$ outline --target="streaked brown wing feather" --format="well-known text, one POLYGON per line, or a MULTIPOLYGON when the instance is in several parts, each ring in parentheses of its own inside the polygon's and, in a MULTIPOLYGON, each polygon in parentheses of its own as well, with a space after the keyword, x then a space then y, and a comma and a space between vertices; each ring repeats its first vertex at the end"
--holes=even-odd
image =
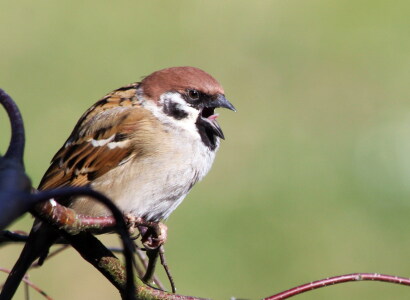
POLYGON ((129 86, 121 88, 107 95, 84 113, 64 146, 60 149, 54 157, 49 168, 45 174, 39 186, 40 190, 66 186, 81 186, 89 184, 92 180, 96 179, 117 166, 122 162, 130 158, 134 145, 129 139, 136 134, 143 121, 146 112, 142 111, 136 100, 136 92, 137 84, 133 84, 129 86))

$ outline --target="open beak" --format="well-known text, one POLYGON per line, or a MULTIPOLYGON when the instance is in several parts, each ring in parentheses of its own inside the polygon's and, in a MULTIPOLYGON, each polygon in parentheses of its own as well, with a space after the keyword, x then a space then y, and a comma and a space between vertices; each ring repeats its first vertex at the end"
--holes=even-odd
POLYGON ((221 107, 222 108, 226 108, 235 112, 236 112, 236 110, 234 106, 224 97, 226 96, 219 94, 221 95, 218 95, 216 100, 212 101, 212 106, 215 108, 221 107))
POLYGON ((218 118, 218 114, 214 113, 215 108, 226 108, 228 109, 236 112, 236 110, 234 106, 226 99, 224 95, 221 94, 217 96, 217 98, 212 100, 212 101, 207 102, 204 108, 202 109, 201 114, 202 119, 204 120, 207 128, 215 135, 223 139, 224 139, 224 135, 221 128, 220 127, 216 120, 218 118))

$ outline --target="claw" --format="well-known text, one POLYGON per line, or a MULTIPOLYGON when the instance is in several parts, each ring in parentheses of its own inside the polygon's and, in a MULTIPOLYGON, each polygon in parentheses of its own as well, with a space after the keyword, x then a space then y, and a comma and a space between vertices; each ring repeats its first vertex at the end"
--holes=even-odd
POLYGON ((144 246, 145 247, 149 249, 156 249, 158 248, 166 242, 167 238, 167 226, 164 224, 159 222, 157 223, 153 222, 149 222, 152 223, 144 233, 141 232, 142 236, 142 242, 144 246))
POLYGON ((133 239, 137 239, 140 235, 135 229, 136 228, 138 224, 136 224, 137 220, 137 219, 134 215, 130 214, 125 214, 124 216, 126 224, 128 228, 128 232, 131 238, 133 239))
POLYGON ((141 234, 142 238, 141 241, 145 248, 150 249, 156 249, 165 243, 167 239, 167 226, 160 222, 155 222, 147 221, 140 217, 137 217, 131 214, 125 214, 124 217, 127 225, 129 229, 128 229, 131 236, 137 238, 141 234), (140 234, 136 234, 135 228, 139 229, 140 234))

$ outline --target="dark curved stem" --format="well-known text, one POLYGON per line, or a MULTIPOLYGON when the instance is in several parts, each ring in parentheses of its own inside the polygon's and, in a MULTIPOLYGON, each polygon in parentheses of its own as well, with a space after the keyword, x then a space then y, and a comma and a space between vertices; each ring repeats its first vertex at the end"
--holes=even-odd
POLYGON ((18 160, 23 165, 23 157, 25 142, 25 136, 23 120, 20 112, 15 102, 11 98, 4 90, 0 89, 0 102, 5 109, 9 117, 11 125, 12 134, 10 143, 4 158, 14 159, 18 160))
POLYGON ((146 254, 149 259, 146 272, 142 279, 144 282, 148 283, 153 280, 152 279, 154 275, 155 269, 156 264, 159 256, 159 248, 155 248, 157 249, 147 249, 146 254))
MULTIPOLYGON (((67 196, 75 196, 84 195, 92 197, 96 199, 107 207, 111 212, 116 222, 116 229, 121 238, 123 245, 124 255, 126 263, 126 281, 124 299, 135 300, 135 285, 133 271, 133 267, 135 263, 133 254, 134 250, 134 244, 128 234, 126 223, 125 223, 122 212, 118 209, 112 201, 102 194, 93 190, 88 187, 69 187, 65 188, 44 191, 31 195, 36 202, 38 201, 67 196)), ((39 215, 35 211, 34 214, 39 215)))
POLYGON ((262 299, 263 300, 278 300, 287 299, 296 295, 312 290, 332 285, 337 284, 354 281, 377 281, 386 282, 404 285, 410 286, 410 278, 406 278, 402 277, 387 275, 375 273, 353 273, 355 274, 342 275, 328 278, 316 281, 296 287, 272 296, 262 299))
POLYGON ((29 196, 31 188, 31 182, 24 169, 23 155, 24 151, 25 141, 24 127, 22 117, 16 104, 7 93, 0 89, 0 102, 7 112, 11 125, 11 138, 9 146, 4 157, 0 156, 0 230, 3 229, 25 212, 33 205, 28 196, 29 196))

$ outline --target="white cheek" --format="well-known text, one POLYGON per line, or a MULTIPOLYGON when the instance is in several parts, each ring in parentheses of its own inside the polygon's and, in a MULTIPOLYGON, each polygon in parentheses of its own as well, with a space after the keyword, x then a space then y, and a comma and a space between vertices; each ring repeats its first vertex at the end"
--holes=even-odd
POLYGON ((182 122, 187 121, 194 124, 199 114, 199 111, 186 102, 179 93, 166 93, 161 96, 159 102, 162 106, 166 104, 167 102, 175 104, 179 110, 184 111, 188 115, 187 117, 180 120, 177 120, 182 122))
POLYGON ((161 95, 158 105, 152 101, 146 100, 141 101, 141 105, 152 112, 154 116, 158 118, 163 124, 174 128, 175 129, 184 130, 189 132, 194 135, 199 137, 198 131, 195 123, 198 117, 199 113, 198 109, 195 108, 186 103, 186 102, 179 93, 172 92, 161 95), (186 113, 187 116, 179 120, 171 116, 166 115, 163 110, 164 105, 171 102, 178 107, 178 109, 186 113))

